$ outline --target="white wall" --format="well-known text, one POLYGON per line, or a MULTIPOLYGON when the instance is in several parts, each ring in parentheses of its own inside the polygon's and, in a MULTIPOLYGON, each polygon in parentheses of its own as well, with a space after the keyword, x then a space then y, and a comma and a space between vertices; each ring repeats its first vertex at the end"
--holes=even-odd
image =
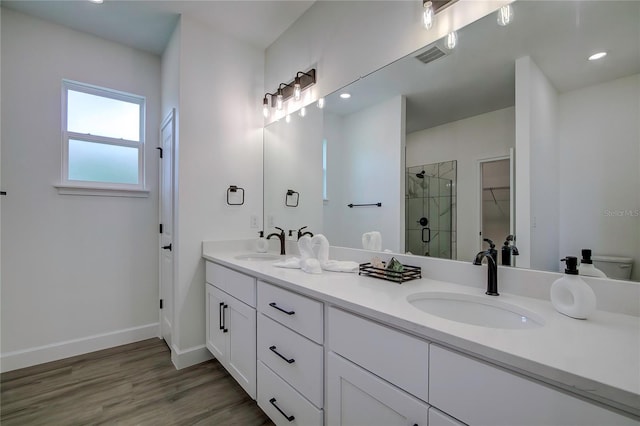
POLYGON ((640 74, 631 76, 574 91, 561 94, 558 101, 559 184, 559 227, 560 255, 580 256, 580 249, 591 248, 595 254, 631 257, 635 258, 633 279, 640 281, 640 189, 640 74))
POLYGON ((440 13, 433 28, 427 32, 421 24, 423 8, 421 1, 349 1, 317 1, 266 50, 265 77, 265 88, 272 93, 279 83, 291 81, 296 72, 316 67, 318 81, 310 90, 311 100, 324 96, 444 36, 451 31, 462 27, 511 2, 510 0, 461 0, 440 13))
MULTIPOLYGON (((314 233, 321 233, 323 220, 322 213, 322 153, 323 111, 311 105, 306 116, 302 117, 297 114, 292 114, 289 124, 283 119, 264 128, 264 211, 266 235, 275 231, 274 225, 286 230, 308 227, 307 231, 314 233), (299 193, 298 207, 285 207, 285 194, 289 188, 299 193)), ((289 197, 289 204, 295 204, 296 195, 289 197)), ((294 239, 298 237, 294 232, 294 239)))
POLYGON ((342 140, 327 139, 332 161, 327 164, 327 172, 330 176, 334 170, 340 169, 341 181, 332 180, 328 190, 331 199, 324 209, 334 212, 325 214, 341 218, 339 226, 325 226, 324 232, 332 245, 351 247, 361 247, 361 237, 364 232, 373 231, 382 232, 382 247, 398 253, 404 245, 404 229, 399 227, 404 221, 404 192, 399 192, 404 178, 404 149, 405 97, 398 96, 342 118, 342 140), (347 208, 348 204, 376 203, 381 202, 383 207, 363 207, 347 208))
POLYGON ((180 22, 179 119, 179 174, 177 228, 177 274, 174 319, 174 346, 181 352, 203 348, 205 335, 204 262, 201 256, 201 241, 206 240, 219 240, 256 237, 260 228, 249 228, 252 213, 261 218, 262 206, 262 107, 264 55, 262 51, 219 33, 183 15, 180 22), (245 188, 245 204, 241 206, 227 206, 226 191, 231 184, 245 188))
POLYGON ((2 41, 2 186, 9 193, 2 201, 2 295, 2 369, 7 370, 157 335, 158 310, 157 201, 157 139, 160 111, 160 62, 159 57, 18 13, 3 8, 1 25, 2 41), (63 78, 74 80, 145 96, 147 101, 146 142, 146 184, 151 192, 148 198, 59 195, 53 185, 60 180, 61 146, 61 84, 63 78))
MULTIPOLYGON (((407 135, 406 163, 407 167, 457 160, 457 259, 471 261, 480 248, 480 240, 478 234, 480 227, 479 205, 480 201, 479 168, 478 160, 507 156, 515 143, 515 111, 513 107, 491 112, 416 132, 407 135)), ((496 245, 502 242, 495 241, 496 245)))

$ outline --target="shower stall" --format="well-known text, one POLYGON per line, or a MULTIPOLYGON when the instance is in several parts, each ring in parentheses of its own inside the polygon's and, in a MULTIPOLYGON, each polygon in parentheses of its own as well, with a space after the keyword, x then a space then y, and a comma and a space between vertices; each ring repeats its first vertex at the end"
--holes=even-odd
POLYGON ((457 161, 452 161, 429 164, 406 168, 406 175, 405 214, 406 244, 405 251, 415 255, 427 256, 450 259, 456 259, 456 191, 457 161))

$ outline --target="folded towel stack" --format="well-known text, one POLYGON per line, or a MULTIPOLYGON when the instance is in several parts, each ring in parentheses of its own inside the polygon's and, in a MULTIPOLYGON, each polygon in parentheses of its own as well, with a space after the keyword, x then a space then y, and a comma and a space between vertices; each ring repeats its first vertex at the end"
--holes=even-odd
POLYGON ((307 236, 302 236, 298 242, 298 246, 300 254, 300 258, 296 257, 291 257, 281 261, 275 262, 274 266, 285 268, 301 269, 305 272, 315 274, 320 274, 322 270, 338 272, 357 272, 359 268, 358 262, 329 260, 329 250, 330 246, 326 237, 322 234, 318 234, 313 237, 307 236))

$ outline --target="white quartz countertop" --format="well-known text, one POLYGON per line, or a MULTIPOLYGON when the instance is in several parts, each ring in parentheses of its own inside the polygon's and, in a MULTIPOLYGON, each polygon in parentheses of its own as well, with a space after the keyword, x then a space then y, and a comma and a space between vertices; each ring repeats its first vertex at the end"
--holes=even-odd
POLYGON ((556 312, 550 302, 501 292, 500 300, 534 312, 544 319, 545 326, 531 329, 497 329, 466 324, 444 319, 421 311, 407 302, 407 296, 421 292, 452 292, 485 296, 482 289, 425 278, 399 284, 351 273, 325 272, 316 276, 299 270, 274 267, 272 261, 239 260, 234 257, 248 252, 210 249, 204 248, 203 258, 272 283, 343 308, 401 329, 429 340, 470 354, 493 363, 620 408, 636 415, 640 415, 640 317, 599 311, 587 320, 576 320, 556 312))

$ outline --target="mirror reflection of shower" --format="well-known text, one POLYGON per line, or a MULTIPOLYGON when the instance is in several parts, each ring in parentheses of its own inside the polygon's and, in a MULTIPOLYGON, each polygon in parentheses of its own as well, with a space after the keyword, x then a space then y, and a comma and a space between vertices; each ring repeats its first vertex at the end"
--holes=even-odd
POLYGON ((429 164, 406 168, 405 221, 406 237, 405 235, 405 251, 412 254, 450 259, 456 259, 456 193, 457 161, 451 161, 429 164))

